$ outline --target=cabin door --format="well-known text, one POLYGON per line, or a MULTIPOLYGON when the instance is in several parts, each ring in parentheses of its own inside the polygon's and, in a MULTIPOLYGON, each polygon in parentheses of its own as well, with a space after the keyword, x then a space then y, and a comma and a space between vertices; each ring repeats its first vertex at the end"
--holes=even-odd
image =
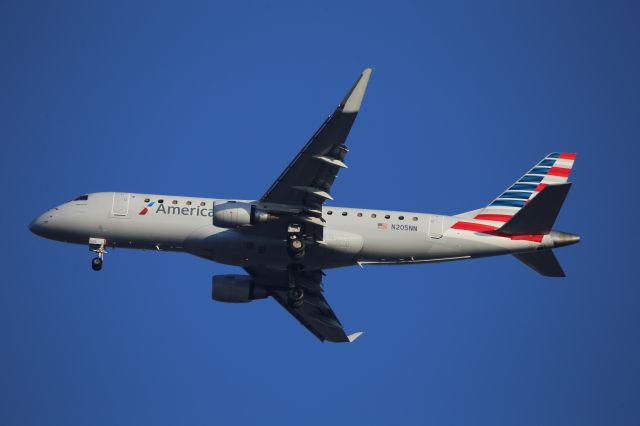
POLYGON ((113 217, 125 217, 128 215, 130 198, 130 194, 126 193, 113 193, 112 213, 113 217))

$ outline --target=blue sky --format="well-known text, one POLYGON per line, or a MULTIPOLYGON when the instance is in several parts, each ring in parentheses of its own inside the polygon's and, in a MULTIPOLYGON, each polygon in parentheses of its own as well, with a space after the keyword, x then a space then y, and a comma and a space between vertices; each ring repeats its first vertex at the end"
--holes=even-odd
POLYGON ((4 1, 0 7, 0 161, 5 201, 1 214, 5 238, 0 250, 3 273, 0 296, 0 425, 346 424, 637 425, 640 420, 640 344, 636 255, 638 195, 631 181, 637 168, 640 100, 639 8, 636 2, 547 1, 505 2, 63 2, 4 1), (355 345, 320 344, 271 300, 237 306, 210 301, 210 276, 239 270, 181 254, 115 250, 108 255, 103 272, 92 272, 87 248, 43 240, 29 233, 26 225, 41 212, 82 193, 111 190, 200 196, 259 197, 337 104, 363 68, 375 67, 363 108, 349 139, 349 166, 334 184, 335 205, 455 213, 483 206, 549 151, 578 152, 573 187, 556 227, 583 236, 581 244, 557 251, 569 278, 544 279, 509 257, 437 265, 333 270, 326 275, 326 294, 348 331, 367 331, 355 345))

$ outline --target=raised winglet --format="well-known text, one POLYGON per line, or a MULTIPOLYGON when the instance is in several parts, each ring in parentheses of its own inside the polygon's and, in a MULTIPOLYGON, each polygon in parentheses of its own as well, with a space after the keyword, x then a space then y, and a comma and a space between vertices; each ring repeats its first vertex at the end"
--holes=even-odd
POLYGON ((363 99, 372 70, 371 68, 366 68, 362 73, 360 77, 353 87, 341 103, 343 113, 357 113, 360 109, 361 104, 363 99))
POLYGON ((357 332, 347 336, 347 337, 350 343, 354 342, 357 339, 362 335, 365 333, 363 332, 357 332))

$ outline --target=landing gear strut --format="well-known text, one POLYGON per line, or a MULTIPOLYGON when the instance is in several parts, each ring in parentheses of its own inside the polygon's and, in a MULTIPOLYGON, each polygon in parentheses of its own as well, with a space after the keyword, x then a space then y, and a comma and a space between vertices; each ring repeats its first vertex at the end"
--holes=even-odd
POLYGON ((104 255, 107 253, 105 247, 107 242, 106 239, 98 238, 90 238, 89 243, 89 249, 97 254, 97 257, 93 258, 91 262, 91 266, 94 271, 100 271, 102 268, 104 255))
POLYGON ((298 283, 299 273, 302 269, 301 265, 292 264, 288 268, 289 277, 288 284, 289 284, 288 299, 289 304, 293 307, 297 307, 301 306, 304 302, 304 298, 305 294, 303 287, 299 286, 298 283))
POLYGON ((298 260, 304 257, 305 253, 305 244, 302 238, 302 229, 300 225, 294 224, 288 225, 287 234, 287 251, 289 255, 292 259, 298 260))
POLYGON ((304 301, 304 291, 302 287, 294 287, 289 290, 288 294, 289 300, 292 305, 296 307, 301 305, 304 301))

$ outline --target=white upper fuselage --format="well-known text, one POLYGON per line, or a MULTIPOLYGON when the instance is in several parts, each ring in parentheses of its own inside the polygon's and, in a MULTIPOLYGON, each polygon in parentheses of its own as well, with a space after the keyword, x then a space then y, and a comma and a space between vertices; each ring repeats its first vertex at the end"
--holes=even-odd
MULTIPOLYGON (((183 251, 222 263, 246 267, 267 265, 284 269, 292 262, 286 251, 284 237, 273 237, 273 233, 260 231, 269 224, 262 224, 232 229, 219 228, 212 224, 212 209, 214 204, 230 200, 195 197, 104 192, 89 194, 86 200, 76 200, 65 203, 46 212, 33 221, 30 227, 34 233, 51 239, 87 245, 90 238, 106 238, 108 246, 156 250, 183 251)), ((327 268, 370 263, 376 264, 415 263, 450 260, 530 251, 553 247, 553 240, 548 234, 536 239, 515 239, 490 233, 450 228, 462 218, 432 214, 325 206, 322 210, 322 217, 325 221, 323 242, 309 245, 305 258, 301 262, 308 268, 327 268)), ((474 223, 474 219, 464 218, 465 222, 474 223)))

